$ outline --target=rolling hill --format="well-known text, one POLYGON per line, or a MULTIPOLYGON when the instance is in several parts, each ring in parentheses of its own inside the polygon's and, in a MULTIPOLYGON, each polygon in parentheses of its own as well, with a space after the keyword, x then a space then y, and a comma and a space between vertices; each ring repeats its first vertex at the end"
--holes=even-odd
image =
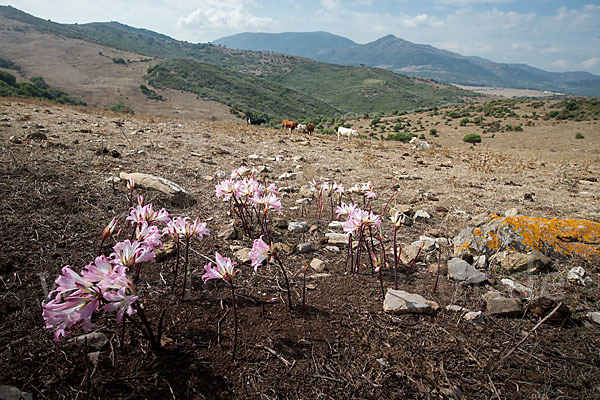
MULTIPOLYGON (((323 119, 348 114, 379 112, 404 111, 421 107, 437 106, 474 97, 472 93, 449 86, 393 73, 383 69, 357 66, 343 66, 328 64, 305 58, 269 52, 234 50, 211 44, 195 44, 184 42, 144 29, 135 28, 115 22, 80 24, 61 24, 35 17, 9 6, 0 6, 0 17, 19 24, 4 30, 0 29, 0 44, 10 35, 11 41, 18 40, 25 44, 31 35, 45 35, 49 48, 36 51, 51 52, 51 39, 72 40, 80 46, 87 46, 103 56, 122 51, 124 56, 98 57, 92 50, 89 56, 102 63, 103 68, 126 70, 132 76, 129 83, 135 90, 129 89, 130 97, 140 84, 149 84, 158 89, 190 93, 202 99, 215 101, 228 106, 235 115, 260 114, 274 121, 283 118, 308 119, 323 119), (111 57, 113 62, 120 61, 120 65, 111 65, 111 57), (132 68, 137 70, 137 75, 133 74, 132 68)), ((36 62, 60 64, 70 61, 57 56, 50 60, 40 61, 41 53, 36 62)), ((0 47, 0 58, 19 64, 19 60, 13 59, 0 47)), ((70 76, 64 76, 62 82, 55 86, 67 91, 70 76)), ((161 108, 168 108, 168 96, 162 96, 167 98, 161 108)), ((344 42, 333 38, 330 43, 344 42)))
POLYGON ((232 48, 282 52, 288 54, 299 55, 324 62, 345 65, 363 65, 384 68, 395 72, 412 76, 433 79, 446 83, 479 86, 493 86, 544 90, 590 96, 600 96, 600 77, 586 72, 572 72, 558 73, 546 71, 523 64, 511 64, 497 63, 478 57, 467 57, 428 45, 417 44, 389 35, 372 42, 364 44, 358 44, 342 37, 321 32, 306 33, 265 34, 245 33, 219 39, 213 42, 232 48))

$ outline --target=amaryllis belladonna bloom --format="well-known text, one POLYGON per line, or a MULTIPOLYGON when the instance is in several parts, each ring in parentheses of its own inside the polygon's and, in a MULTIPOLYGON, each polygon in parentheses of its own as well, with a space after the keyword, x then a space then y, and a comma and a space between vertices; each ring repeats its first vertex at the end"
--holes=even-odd
POLYGON ((252 262, 255 272, 257 272, 258 268, 264 260, 267 260, 267 264, 269 262, 271 257, 273 254, 272 248, 263 241, 262 236, 253 242, 252 250, 249 252, 249 256, 252 262))
POLYGON ((238 272, 234 268, 235 263, 229 257, 224 257, 216 251, 215 253, 216 267, 212 267, 212 261, 204 267, 206 273, 202 275, 202 278, 205 283, 209 280, 214 279, 222 279, 232 285, 234 275, 238 272))

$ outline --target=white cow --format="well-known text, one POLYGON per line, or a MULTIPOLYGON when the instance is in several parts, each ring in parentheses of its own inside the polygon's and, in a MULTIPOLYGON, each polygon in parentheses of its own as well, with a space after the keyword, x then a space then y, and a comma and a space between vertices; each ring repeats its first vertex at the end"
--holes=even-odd
POLYGON ((357 136, 358 134, 358 132, 356 130, 348 128, 343 127, 339 126, 337 131, 338 141, 340 140, 340 136, 347 135, 348 139, 349 142, 350 140, 351 135, 353 135, 357 136))
POLYGON ((307 125, 305 124, 298 124, 298 127, 297 125, 296 129, 298 133, 302 133, 306 132, 307 128, 307 125))

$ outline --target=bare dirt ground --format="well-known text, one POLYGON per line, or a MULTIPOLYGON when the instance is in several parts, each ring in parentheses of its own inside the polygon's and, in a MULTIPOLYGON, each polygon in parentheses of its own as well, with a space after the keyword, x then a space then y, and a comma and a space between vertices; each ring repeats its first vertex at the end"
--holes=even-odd
MULTIPOLYGON (((584 319, 587 311, 598 311, 600 273, 597 260, 554 260, 552 273, 517 277, 541 295, 561 296, 580 324, 542 325, 491 374, 488 370, 539 322, 528 316, 504 318, 486 315, 482 294, 493 288, 506 293, 495 271, 489 271, 490 283, 482 287, 464 286, 442 276, 437 292, 432 294, 433 278, 427 269, 436 254, 429 254, 410 275, 402 264, 400 288, 438 302, 442 309, 434 315, 390 315, 383 312, 379 284, 366 265, 357 277, 344 273, 345 247, 339 255, 325 249, 324 234, 329 231, 329 205, 320 220, 314 218, 314 203, 303 217, 296 205, 299 193, 284 194, 282 221, 305 221, 318 227, 303 236, 275 227, 274 239, 294 249, 299 242, 311 242, 315 251, 305 254, 295 252, 282 257, 292 279, 294 311, 287 310, 282 279, 274 265, 255 272, 245 263, 236 279, 239 306, 240 344, 237 360, 231 363, 232 323, 228 288, 220 283, 203 284, 199 278, 207 259, 217 251, 231 257, 236 246, 251 246, 251 239, 224 240, 216 234, 230 219, 227 206, 215 197, 214 185, 240 165, 267 166, 266 181, 298 189, 312 179, 341 181, 346 187, 369 180, 378 196, 372 209, 379 214, 394 191, 392 205, 403 204, 429 212, 432 218, 399 230, 403 246, 423 235, 452 238, 478 214, 501 213, 514 206, 524 215, 600 220, 600 175, 598 122, 538 125, 535 131, 499 133, 476 146, 461 142, 465 127, 444 127, 432 150, 419 152, 407 144, 367 139, 338 142, 334 136, 298 136, 270 129, 202 121, 145 119, 76 108, 0 99, 0 223, 0 382, 33 394, 37 398, 202 399, 233 398, 266 399, 402 398, 535 399, 600 398, 600 332, 597 325, 584 319), (44 299, 43 281, 51 287, 64 264, 79 269, 94 259, 103 227, 117 215, 126 235, 127 195, 124 187, 106 181, 120 172, 148 172, 171 180, 185 187, 198 202, 185 208, 174 207, 162 193, 144 192, 155 207, 208 222, 211 237, 193 245, 191 257, 192 283, 184 303, 178 302, 162 279, 170 274, 174 258, 145 266, 137 290, 152 322, 166 307, 163 353, 155 356, 135 329, 128 327, 123 347, 120 343, 120 328, 112 318, 98 320, 99 330, 110 338, 95 364, 87 356, 92 350, 69 338, 57 344, 43 325, 40 302, 44 299), (326 276, 309 272, 306 315, 299 313, 302 268, 315 256, 326 262, 326 276), (594 282, 584 288, 565 281, 568 269, 577 264, 585 268, 594 282), (452 303, 485 313, 483 323, 467 322, 460 313, 445 311, 452 303), (260 300, 276 296, 280 301, 261 310, 260 300), (26 139, 27 133, 42 132, 48 140, 26 139), (277 180, 285 172, 298 172, 296 180, 277 180), (583 141, 572 139, 577 130, 585 130, 583 141)), ((391 246, 391 224, 384 223, 384 244, 391 246)), ((443 248, 442 263, 452 256, 452 248, 443 248)), ((391 275, 386 269, 385 286, 391 286, 391 275)), ((409 115, 415 122, 424 114, 409 115)))

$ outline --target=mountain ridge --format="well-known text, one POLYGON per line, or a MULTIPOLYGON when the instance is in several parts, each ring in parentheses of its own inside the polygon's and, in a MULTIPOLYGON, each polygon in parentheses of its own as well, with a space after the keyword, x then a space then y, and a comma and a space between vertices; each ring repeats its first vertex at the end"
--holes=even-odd
MULTIPOLYGON (((389 34, 368 43, 345 46, 328 47, 327 43, 323 43, 311 54, 303 53, 302 56, 329 63, 344 65, 363 65, 384 68, 395 72, 417 77, 431 79, 444 83, 478 86, 495 86, 543 90, 579 95, 600 96, 600 76, 583 71, 551 72, 524 64, 499 63, 476 56, 466 56, 426 44, 416 44, 389 34)), ((278 51, 293 55, 298 46, 285 48, 285 42, 277 42, 277 34, 261 34, 262 40, 261 45, 265 50, 278 51), (277 43, 271 48, 265 47, 269 43, 277 43)), ((248 33, 241 33, 216 40, 212 42, 230 47, 242 48, 248 33)), ((311 40, 316 41, 316 37, 309 32, 299 32, 295 39, 311 40)), ((294 33, 287 33, 286 38, 293 37, 294 33)), ((345 38, 333 34, 340 41, 345 38)), ((316 45, 305 44, 306 49, 316 45)))

